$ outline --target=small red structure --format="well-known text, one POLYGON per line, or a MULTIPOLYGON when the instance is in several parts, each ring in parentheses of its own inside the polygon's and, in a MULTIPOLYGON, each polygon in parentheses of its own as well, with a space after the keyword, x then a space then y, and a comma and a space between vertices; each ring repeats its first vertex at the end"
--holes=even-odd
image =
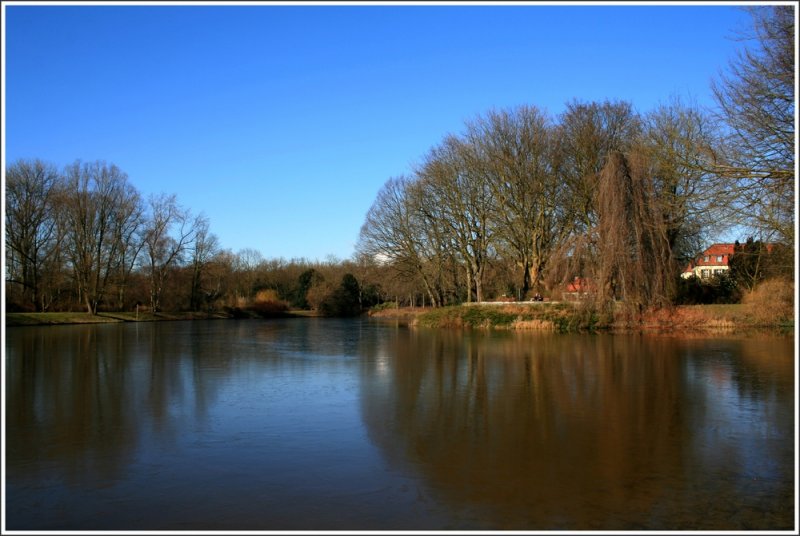
POLYGON ((565 290, 562 294, 562 299, 565 301, 575 301, 585 299, 589 293, 595 290, 592 282, 590 279, 576 276, 571 282, 566 285, 565 290))
POLYGON ((587 292, 590 286, 587 279, 579 277, 575 277, 572 282, 568 283, 566 287, 566 292, 587 292))

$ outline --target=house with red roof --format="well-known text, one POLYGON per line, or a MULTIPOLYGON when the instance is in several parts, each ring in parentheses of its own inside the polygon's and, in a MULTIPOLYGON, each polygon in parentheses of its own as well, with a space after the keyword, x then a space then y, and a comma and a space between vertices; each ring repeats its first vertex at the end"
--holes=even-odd
POLYGON ((576 301, 585 299, 595 290, 593 282, 587 278, 577 277, 577 276, 565 286, 565 292, 562 292, 562 299, 565 301, 576 301))
POLYGON ((723 273, 729 270, 729 265, 730 259, 734 252, 735 243, 718 243, 710 246, 691 262, 687 266, 681 274, 682 278, 696 277, 703 279, 708 279, 712 277, 723 273))

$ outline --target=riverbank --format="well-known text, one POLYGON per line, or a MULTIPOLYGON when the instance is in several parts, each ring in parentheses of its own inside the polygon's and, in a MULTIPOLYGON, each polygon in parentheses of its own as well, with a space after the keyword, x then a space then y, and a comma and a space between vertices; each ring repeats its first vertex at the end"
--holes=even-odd
MULTIPOLYGON (((413 326, 433 328, 453 328, 550 331, 563 333, 585 331, 608 331, 615 332, 638 331, 679 332, 730 331, 758 329, 790 331, 794 328, 793 320, 779 317, 765 317, 764 310, 745 304, 722 304, 681 306, 648 311, 634 317, 619 313, 610 321, 604 320, 577 304, 568 302, 522 302, 518 303, 469 304, 437 308, 387 308, 367 313, 369 317, 393 320, 413 326)), ((266 318, 252 311, 237 309, 209 313, 193 312, 158 313, 140 312, 102 312, 96 315, 80 312, 28 313, 6 313, 5 327, 44 325, 81 324, 226 319, 266 318)), ((270 317, 296 318, 320 316, 313 311, 291 310, 270 317)))
POLYGON ((630 316, 620 310, 612 319, 604 319, 578 304, 567 302, 522 302, 510 303, 475 304, 435 308, 390 308, 370 313, 371 317, 397 320, 410 325, 423 327, 489 329, 532 330, 563 332, 590 331, 609 331, 616 332, 631 331, 690 332, 762 329, 793 330, 793 319, 778 317, 770 318, 765 316, 763 311, 746 304, 685 305, 646 311, 640 315, 630 316))
MULTIPOLYGON (((155 314, 148 312, 102 312, 94 315, 84 312, 55 312, 33 313, 6 313, 5 327, 44 325, 81 324, 90 324, 134 322, 173 321, 248 318, 265 318, 253 312, 244 310, 230 310, 206 313, 200 312, 160 312, 155 314)), ((314 312, 293 310, 280 314, 272 315, 272 317, 304 317, 315 316, 314 312)))

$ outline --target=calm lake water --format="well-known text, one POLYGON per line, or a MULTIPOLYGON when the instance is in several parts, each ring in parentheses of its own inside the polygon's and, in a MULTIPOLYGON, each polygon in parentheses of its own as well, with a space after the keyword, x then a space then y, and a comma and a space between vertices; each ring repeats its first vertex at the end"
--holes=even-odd
POLYGON ((626 336, 420 330, 369 320, 290 319, 175 322, 7 329, 6 336, 6 528, 10 530, 566 530, 792 530, 794 522, 794 360, 792 336, 712 337, 626 336))

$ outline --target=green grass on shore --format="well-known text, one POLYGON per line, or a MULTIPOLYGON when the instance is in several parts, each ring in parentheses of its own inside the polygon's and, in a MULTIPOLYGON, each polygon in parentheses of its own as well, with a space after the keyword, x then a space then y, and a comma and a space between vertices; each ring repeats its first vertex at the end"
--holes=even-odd
POLYGON ((224 318, 230 317, 222 313, 158 313, 154 314, 147 312, 103 312, 93 315, 86 312, 60 312, 26 313, 10 313, 6 314, 6 326, 49 325, 72 324, 86 324, 159 321, 164 320, 182 320, 224 318))
MULTIPOLYGON (((370 315, 380 318, 395 319, 422 327, 533 330, 564 332, 603 330, 657 330, 661 331, 736 330, 758 328, 778 329, 784 331, 793 329, 794 324, 791 318, 764 318, 753 313, 754 309, 743 304, 695 305, 648 311, 636 318, 619 315, 604 322, 597 315, 579 304, 554 302, 532 303, 522 302, 490 305, 460 305, 437 308, 407 308, 399 309, 385 308, 370 315)), ((18 326, 109 323, 238 318, 265 318, 252 311, 233 310, 208 313, 184 312, 173 313, 125 312, 101 312, 97 316, 84 312, 20 313, 6 313, 6 327, 18 326)), ((276 316, 285 317, 313 317, 319 315, 311 311, 292 310, 276 316)))
MULTIPOLYGON (((243 318, 264 318, 253 312, 245 311, 238 311, 234 313, 222 311, 208 313, 192 312, 160 312, 155 314, 148 312, 140 311, 139 313, 133 312, 103 312, 93 315, 83 312, 6 313, 6 320, 5 325, 9 327, 18 326, 109 323, 193 320, 243 318)), ((275 316, 290 317, 296 317, 315 316, 313 312, 307 311, 291 311, 275 316)))
POLYGON ((590 330, 598 327, 598 316, 568 303, 545 302, 543 303, 514 303, 485 306, 481 305, 453 306, 430 310, 421 314, 416 317, 416 324, 425 327, 457 327, 507 329, 533 329, 563 332, 590 330))
POLYGON ((607 330, 617 332, 636 330, 669 332, 730 331, 757 329, 781 330, 794 329, 792 320, 777 316, 768 318, 755 314, 753 307, 743 304, 727 304, 693 305, 647 310, 637 316, 627 313, 621 308, 611 317, 603 318, 597 313, 578 303, 560 302, 520 303, 481 305, 460 305, 431 309, 387 309, 372 315, 381 318, 396 318, 417 326, 433 328, 467 328, 490 329, 539 330, 567 332, 607 330))
POLYGON ((101 315, 91 315, 87 313, 63 312, 51 312, 49 313, 6 313, 6 326, 44 325, 61 324, 77 324, 100 323, 119 322, 119 320, 101 315))

